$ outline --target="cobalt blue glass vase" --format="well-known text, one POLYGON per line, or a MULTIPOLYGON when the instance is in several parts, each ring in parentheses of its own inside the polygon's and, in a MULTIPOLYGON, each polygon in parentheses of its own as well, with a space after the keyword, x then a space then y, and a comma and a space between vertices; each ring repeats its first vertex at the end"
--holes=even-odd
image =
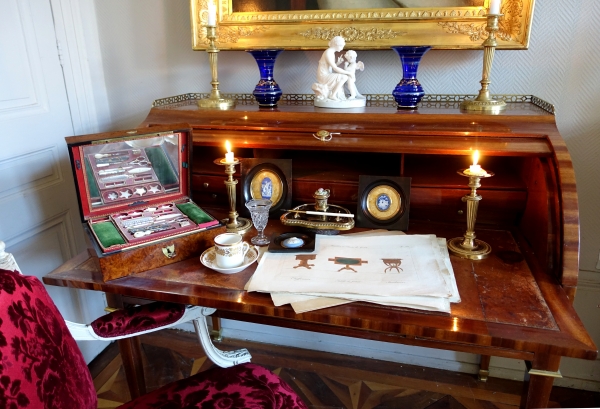
POLYGON ((261 107, 275 107, 282 94, 282 90, 273 78, 273 72, 276 59, 283 50, 281 49, 272 49, 268 50, 246 50, 256 59, 260 73, 260 79, 253 92, 255 98, 261 107))
POLYGON ((392 46, 391 48, 397 53, 401 60, 403 71, 403 78, 396 86, 392 94, 398 104, 398 108, 415 109, 425 93, 417 78, 417 73, 421 57, 432 47, 428 46, 392 46))

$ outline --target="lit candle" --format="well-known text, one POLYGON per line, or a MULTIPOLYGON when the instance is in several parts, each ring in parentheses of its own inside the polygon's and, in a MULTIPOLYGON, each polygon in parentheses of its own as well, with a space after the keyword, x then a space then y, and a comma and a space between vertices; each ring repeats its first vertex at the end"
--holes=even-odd
POLYGON ((490 0, 489 7, 489 14, 500 14, 501 10, 501 0, 490 0))
POLYGON ((216 26, 216 6, 215 4, 212 0, 208 2, 208 12, 207 25, 210 26, 216 26))
POLYGON ((476 150, 473 155, 473 165, 470 166, 468 170, 465 171, 466 174, 478 176, 483 176, 487 175, 487 172, 481 168, 481 166, 477 163, 479 159, 479 154, 478 150, 476 150))
POLYGON ((225 162, 228 163, 232 163, 235 161, 234 154, 231 150, 231 145, 228 140, 227 142, 226 140, 226 144, 225 144, 227 151, 225 155, 225 162))

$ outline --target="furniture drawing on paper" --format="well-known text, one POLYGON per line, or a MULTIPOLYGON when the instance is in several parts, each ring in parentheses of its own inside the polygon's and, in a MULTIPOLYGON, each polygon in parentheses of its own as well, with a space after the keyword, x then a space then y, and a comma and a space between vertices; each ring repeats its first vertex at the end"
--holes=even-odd
POLYGON ((266 369, 250 363, 250 355, 246 349, 224 352, 212 347, 206 348, 207 343, 212 344, 207 334, 205 317, 215 309, 163 302, 157 302, 116 311, 101 317, 88 326, 65 321, 37 277, 22 275, 11 254, 4 252, 4 243, 0 241, 0 301, 4 307, 0 313, 0 350, 2 359, 2 395, 7 407, 76 407, 83 409, 96 409, 97 397, 91 375, 75 341, 100 340, 122 342, 143 334, 160 330, 192 320, 208 357, 219 366, 164 386, 123 405, 119 408, 148 408, 169 402, 171 408, 177 402, 199 405, 217 405, 218 399, 237 395, 239 405, 242 401, 244 407, 264 407, 265 402, 273 402, 272 408, 307 408, 283 380, 266 369), (286 402, 282 406, 275 402, 286 402))
MULTIPOLYGON (((462 302, 452 304, 450 314, 357 302, 296 314, 289 305, 275 307, 268 294, 244 291, 244 287, 257 265, 225 279, 193 258, 105 282, 87 253, 83 253, 43 278, 46 284, 105 291, 111 303, 135 303, 139 298, 216 308, 215 317, 400 344, 472 353, 482 355, 480 376, 485 377, 491 356, 523 360, 528 365, 522 407, 546 407, 554 378, 558 376, 561 357, 595 360, 598 350, 572 307, 578 280, 579 221, 575 179, 570 155, 556 125, 553 106, 532 96, 506 96, 507 110, 497 115, 483 115, 460 111, 460 102, 466 97, 425 95, 417 112, 398 111, 392 98, 367 96, 367 106, 360 110, 324 110, 313 107, 310 100, 301 96, 282 95, 277 111, 260 109, 250 94, 231 111, 206 111, 197 109, 194 93, 156 101, 142 126, 152 126, 186 121, 192 129, 194 148, 191 189, 194 201, 216 215, 226 214, 227 195, 219 167, 212 162, 222 155, 222 142, 229 139, 238 158, 292 159, 292 206, 314 202, 313 194, 319 187, 330 191, 329 201, 356 210, 360 175, 411 178, 410 217, 407 234, 431 234, 448 239, 464 235, 466 223, 466 204, 460 199, 470 191, 457 171, 470 166, 472 152, 479 149, 481 166, 496 175, 477 190, 482 197, 477 216, 477 237, 490 245, 493 251, 487 259, 473 260, 450 256, 462 302), (321 130, 333 135, 326 140, 314 136, 321 130), (511 292, 504 291, 508 282, 511 292)), ((300 229, 271 222, 265 231, 269 236, 300 229)), ((126 369, 143 382, 133 364, 126 369)), ((143 388, 143 384, 129 383, 132 390, 143 388)))
POLYGON ((317 256, 313 254, 307 254, 305 255, 296 255, 295 258, 299 261, 298 265, 293 268, 301 268, 312 269, 310 268, 314 266, 314 264, 309 264, 309 260, 314 260, 317 256))
POLYGON ((344 270, 349 270, 353 272, 358 272, 353 268, 349 266, 360 266, 369 262, 367 260, 363 260, 359 258, 339 257, 334 258, 329 258, 328 261, 332 262, 337 265, 340 265, 344 266, 337 271, 340 272, 344 270))

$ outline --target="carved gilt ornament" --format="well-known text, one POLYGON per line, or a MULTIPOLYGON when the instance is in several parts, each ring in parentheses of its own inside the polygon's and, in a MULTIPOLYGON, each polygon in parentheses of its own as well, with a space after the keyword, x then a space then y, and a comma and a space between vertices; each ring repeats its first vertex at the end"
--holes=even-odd
MULTIPOLYGON (((325 49, 327 41, 337 35, 342 35, 354 49, 387 49, 396 45, 430 45, 435 49, 479 49, 487 34, 485 30, 487 7, 487 0, 473 0, 481 6, 459 7, 439 7, 334 10, 305 10, 234 12, 234 0, 214 0, 217 5, 217 46, 222 50, 242 50, 262 48, 305 49, 325 49)), ((524 49, 528 47, 535 0, 502 0, 502 16, 499 23, 500 29, 497 33, 499 49, 524 49)), ((207 6, 208 0, 191 0, 192 37, 194 50, 204 50, 209 46, 206 37, 207 6)))

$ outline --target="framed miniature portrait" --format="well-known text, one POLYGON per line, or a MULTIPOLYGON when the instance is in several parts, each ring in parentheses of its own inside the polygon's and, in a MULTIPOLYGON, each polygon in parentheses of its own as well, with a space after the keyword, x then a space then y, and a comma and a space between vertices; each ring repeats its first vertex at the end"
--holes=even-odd
POLYGON ((292 193, 292 163, 291 159, 271 159, 250 158, 246 159, 241 159, 241 195, 243 200, 238 205, 238 213, 250 216, 244 204, 251 199, 270 199, 273 203, 270 209, 270 217, 280 217, 282 209, 289 209, 291 205, 292 193))
POLYGON ((356 217, 356 227, 378 228, 382 228, 394 230, 407 230, 409 218, 410 186, 411 178, 405 177, 373 176, 360 175, 359 178, 359 186, 358 203, 356 217))

